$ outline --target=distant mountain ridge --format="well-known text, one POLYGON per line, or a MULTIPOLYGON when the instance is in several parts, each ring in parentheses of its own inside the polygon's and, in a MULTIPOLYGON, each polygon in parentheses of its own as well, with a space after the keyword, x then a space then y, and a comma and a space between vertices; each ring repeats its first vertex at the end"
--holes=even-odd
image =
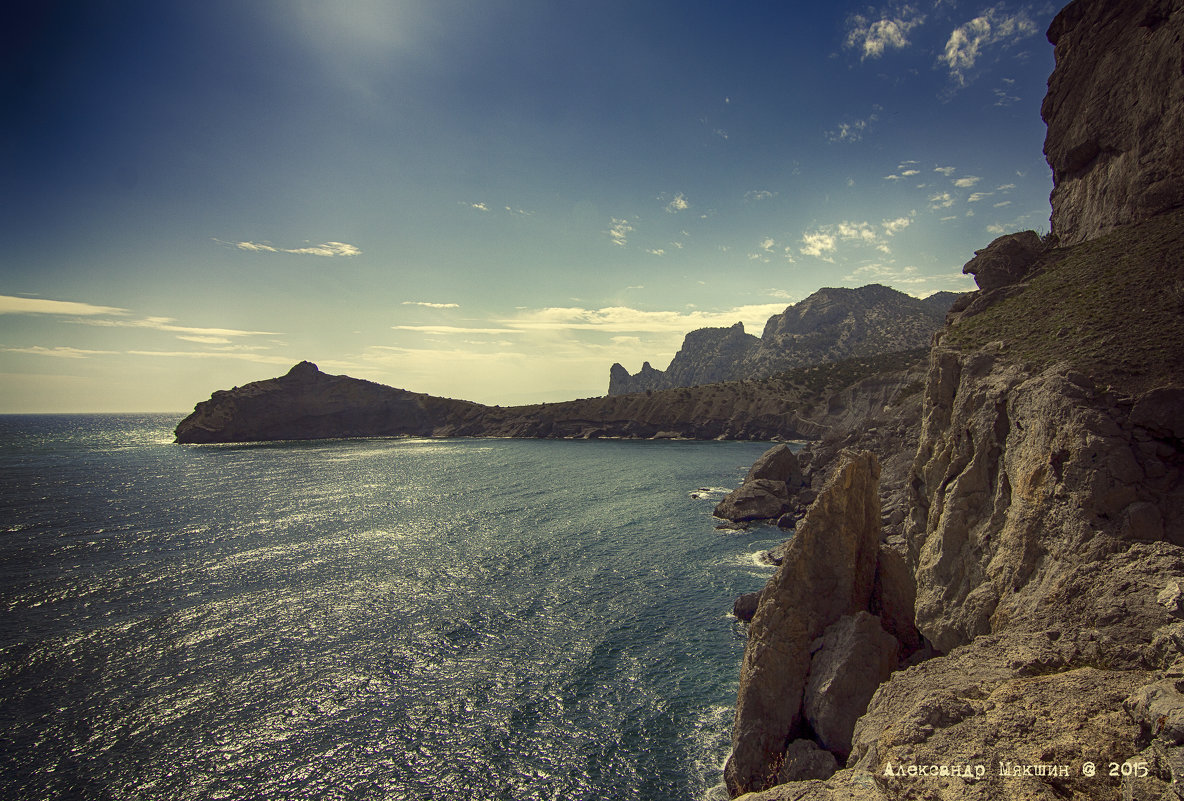
POLYGON ((788 369, 928 346, 932 333, 941 327, 957 293, 940 292, 921 300, 882 285, 873 284, 859 288, 823 288, 769 319, 760 338, 747 333, 740 321, 731 327, 698 329, 687 334, 681 347, 666 370, 657 370, 646 361, 637 374, 630 374, 619 362, 611 367, 608 396, 726 381, 766 377, 788 369))

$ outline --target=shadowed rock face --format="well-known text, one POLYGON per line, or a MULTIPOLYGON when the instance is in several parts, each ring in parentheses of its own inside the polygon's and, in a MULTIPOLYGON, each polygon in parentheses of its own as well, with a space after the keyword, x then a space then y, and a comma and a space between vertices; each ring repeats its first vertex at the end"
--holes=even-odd
POLYGON ((1181 64, 1181 43, 1184 38, 1184 7, 1179 0, 1124 0, 1120 2, 1078 0, 1066 6, 1049 27, 1048 38, 1055 46, 1056 65, 1041 112, 1048 128, 1044 151, 1053 171, 1052 230, 1062 244, 1077 244, 1117 226, 1132 223, 1184 204, 1184 148, 1180 144, 1184 121, 1184 71, 1181 64))

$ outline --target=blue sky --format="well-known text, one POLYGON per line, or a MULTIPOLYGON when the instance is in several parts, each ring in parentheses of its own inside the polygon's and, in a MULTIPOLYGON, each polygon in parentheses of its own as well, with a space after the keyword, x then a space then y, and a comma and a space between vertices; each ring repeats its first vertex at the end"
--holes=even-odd
POLYGON ((184 411, 216 390, 279 374, 297 361, 421 392, 503 404, 603 395, 610 364, 665 366, 689 329, 741 321, 758 336, 765 319, 821 287, 882 283, 915 295, 974 288, 960 266, 1001 232, 1048 229, 1050 176, 1041 151, 1045 128, 1038 115, 1053 57, 1044 33, 1058 5, 941 0, 879 5, 848 3, 482 0, 129 2, 29 2, 5 32, 0 80, 4 255, 0 259, 0 411, 184 411))

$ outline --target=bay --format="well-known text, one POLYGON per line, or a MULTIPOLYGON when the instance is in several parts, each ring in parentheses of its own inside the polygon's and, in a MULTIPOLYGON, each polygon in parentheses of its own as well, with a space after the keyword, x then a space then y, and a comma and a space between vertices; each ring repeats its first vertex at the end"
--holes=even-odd
POLYGON ((0 416, 0 738, 0 795, 6 798, 347 799, 699 799, 716 794, 727 750, 744 629, 728 612, 735 595, 759 588, 771 573, 754 556, 782 539, 776 528, 718 532, 710 509, 769 444, 735 442, 366 439, 225 446, 174 446, 169 415, 0 416))

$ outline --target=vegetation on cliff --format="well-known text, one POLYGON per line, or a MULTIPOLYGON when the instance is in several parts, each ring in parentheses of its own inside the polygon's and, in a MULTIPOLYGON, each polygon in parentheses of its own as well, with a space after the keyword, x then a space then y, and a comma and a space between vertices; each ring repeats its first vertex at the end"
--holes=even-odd
POLYGON ((1004 343, 1003 358, 1039 369, 1061 362, 1091 377, 1101 389, 1110 386, 1130 394, 1184 379, 1184 276, 1184 208, 1152 218, 1071 247, 1051 249, 1038 260, 1022 292, 1012 294, 975 315, 958 320, 943 336, 943 344, 966 352, 996 341, 1004 343))

